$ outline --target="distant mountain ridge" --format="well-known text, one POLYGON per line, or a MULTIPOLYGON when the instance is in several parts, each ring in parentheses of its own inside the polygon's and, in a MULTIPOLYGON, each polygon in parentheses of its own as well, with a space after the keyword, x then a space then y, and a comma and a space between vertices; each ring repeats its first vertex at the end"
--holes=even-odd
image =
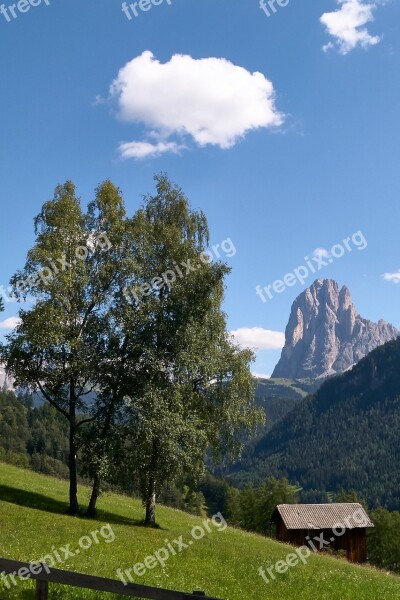
POLYGON ((361 317, 354 306, 349 289, 345 285, 340 289, 336 281, 319 279, 297 297, 293 304, 285 335, 285 344, 280 359, 273 372, 272 378, 307 379, 323 378, 345 372, 377 347, 398 337, 400 332, 392 325, 381 319, 377 324, 361 317))

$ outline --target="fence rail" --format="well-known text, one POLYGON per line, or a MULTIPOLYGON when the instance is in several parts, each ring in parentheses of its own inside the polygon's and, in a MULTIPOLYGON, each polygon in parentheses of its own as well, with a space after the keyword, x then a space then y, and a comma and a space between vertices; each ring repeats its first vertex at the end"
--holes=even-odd
POLYGON ((36 580, 36 600, 48 600, 49 594, 49 583, 53 583, 87 589, 118 594, 124 596, 157 600, 195 600, 200 597, 203 600, 220 600, 220 599, 208 597, 201 591, 195 591, 191 594, 130 583, 126 585, 119 581, 67 571, 50 568, 46 565, 39 574, 33 574, 30 568, 32 564, 6 559, 0 558, 0 573, 4 572, 7 575, 12 575, 24 579, 31 579, 36 580))

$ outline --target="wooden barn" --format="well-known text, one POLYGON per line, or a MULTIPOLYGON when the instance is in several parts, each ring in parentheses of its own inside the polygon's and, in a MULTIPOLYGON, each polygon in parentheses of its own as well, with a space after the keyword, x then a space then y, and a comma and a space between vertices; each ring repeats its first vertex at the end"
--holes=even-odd
POLYGON ((306 545, 315 552, 330 548, 337 551, 342 550, 346 552, 348 561, 360 563, 367 561, 367 548, 366 529, 375 527, 360 503, 332 503, 330 504, 320 504, 278 505, 273 514, 272 521, 277 526, 277 537, 281 541, 300 546, 306 545))

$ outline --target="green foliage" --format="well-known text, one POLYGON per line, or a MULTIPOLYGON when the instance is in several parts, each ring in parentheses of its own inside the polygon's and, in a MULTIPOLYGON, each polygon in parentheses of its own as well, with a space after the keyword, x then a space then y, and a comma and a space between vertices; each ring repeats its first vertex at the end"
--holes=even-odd
POLYGON ((27 444, 27 450, 30 455, 37 454, 46 455, 63 463, 68 464, 68 427, 67 423, 61 414, 48 404, 43 404, 39 407, 34 407, 29 410, 28 414, 28 418, 30 429, 30 438, 27 444))
MULTIPOLYGON (((254 408, 254 386, 249 367, 253 354, 236 346, 227 332, 226 318, 221 308, 224 294, 224 278, 230 271, 224 263, 211 261, 204 254, 209 241, 207 220, 201 211, 193 211, 181 190, 163 175, 156 177, 156 196, 146 198, 142 208, 128 219, 120 191, 108 180, 101 185, 85 211, 71 181, 57 187, 53 199, 44 203, 35 221, 36 242, 28 253, 24 268, 13 276, 11 281, 16 299, 34 297, 34 307, 19 310, 20 323, 1 348, 1 356, 17 385, 40 394, 68 423, 68 462, 70 478, 70 513, 79 513, 77 493, 77 457, 82 456, 84 467, 80 470, 94 481, 89 510, 93 515, 103 479, 118 479, 117 469, 131 472, 131 478, 139 481, 146 506, 146 521, 154 523, 156 496, 163 485, 189 473, 194 479, 203 473, 205 451, 211 449, 215 460, 237 457, 241 449, 245 432, 254 430, 262 418, 262 412, 254 408), (174 275, 174 282, 164 280, 167 273, 174 275), (152 284, 155 278, 162 286, 152 284)), ((52 433, 46 437, 45 414, 32 424, 28 450, 35 458, 33 463, 41 468, 52 468, 44 458, 50 455, 57 461, 65 461, 67 449, 52 433)), ((187 498, 188 505, 196 504, 196 498, 187 498)), ((25 447, 27 441, 21 438, 20 449, 25 447)))
POLYGON ((391 570, 391 571, 400 572, 400 512, 390 512, 385 509, 381 508, 372 513, 371 518, 376 527, 368 532, 368 557, 371 562, 379 567, 391 570))
POLYGON ((252 353, 235 346, 227 333, 226 319, 221 309, 224 291, 224 278, 229 271, 226 265, 202 259, 208 243, 208 229, 205 217, 201 212, 192 211, 183 193, 164 176, 156 177, 157 195, 145 199, 144 207, 133 217, 132 226, 137 242, 136 258, 138 265, 128 289, 133 300, 131 306, 123 305, 118 313, 122 330, 130 328, 132 353, 125 362, 124 376, 126 388, 127 413, 130 417, 128 442, 132 459, 131 470, 138 474, 146 510, 146 522, 154 523, 155 498, 164 483, 173 481, 187 473, 196 478, 203 473, 205 451, 210 447, 216 460, 226 456, 234 457, 240 452, 244 432, 253 429, 263 416, 254 407, 254 388, 249 366, 252 359, 252 353), (165 273, 176 273, 174 283, 150 287, 150 281, 162 280, 165 273))
POLYGON ((14 453, 25 453, 27 448, 27 444, 30 437, 29 425, 27 415, 27 410, 16 397, 12 391, 4 392, 0 391, 0 446, 5 450, 14 453))
POLYGON ((237 488, 233 488, 223 479, 215 476, 207 472, 199 482, 198 487, 205 497, 208 509, 210 515, 216 514, 219 512, 228 516, 228 504, 231 491, 237 488))
POLYGON ((298 502, 298 493, 300 490, 294 486, 290 485, 286 479, 278 480, 274 478, 269 478, 264 484, 258 487, 249 486, 241 490, 231 489, 228 496, 227 509, 228 507, 227 516, 229 522, 248 531, 252 531, 266 535, 274 535, 274 529, 271 523, 271 519, 276 506, 280 504, 294 504, 298 502))
POLYGON ((52 475, 61 478, 67 479, 69 474, 68 467, 62 462, 47 455, 38 453, 34 453, 31 457, 30 464, 30 468, 35 471, 48 475, 52 475))
POLYGON ((358 492, 353 489, 348 490, 344 490, 342 487, 335 496, 334 502, 341 503, 359 503, 366 504, 360 500, 358 492))
POLYGON ((7 392, 0 392, 0 460, 7 463, 30 468, 36 471, 61 477, 68 477, 68 469, 66 465, 68 457, 68 428, 62 416, 51 406, 44 404, 38 407, 34 407, 32 399, 28 394, 20 394, 18 398, 11 390, 7 392))
POLYGON ((0 462, 12 465, 23 468, 28 468, 30 463, 29 458, 27 454, 13 452, 0 447, 0 462))
POLYGON ((206 515, 205 499, 202 492, 194 490, 192 487, 186 484, 172 484, 168 483, 163 486, 158 497, 159 504, 160 503, 170 507, 175 508, 194 515, 201 516, 206 515))
POLYGON ((18 385, 33 391, 38 391, 69 423, 70 511, 76 514, 79 510, 76 488, 77 470, 76 459, 79 428, 96 417, 78 418, 87 411, 86 401, 88 393, 96 388, 101 367, 107 360, 107 347, 111 337, 109 327, 110 302, 118 289, 118 280, 124 271, 124 265, 130 262, 123 254, 126 229, 124 205, 118 189, 106 180, 96 191, 96 198, 84 213, 72 181, 56 187, 53 199, 44 203, 35 221, 36 242, 29 251, 24 269, 13 276, 11 281, 15 297, 19 299, 29 296, 35 299, 34 307, 19 312, 20 324, 7 338, 9 343, 2 348, 2 359, 18 385))
POLYGON ((271 536, 275 534, 271 521, 272 514, 278 504, 294 504, 298 502, 298 496, 300 489, 290 484, 286 479, 278 480, 272 477, 263 484, 257 487, 250 485, 242 489, 235 488, 225 480, 208 474, 200 481, 199 489, 203 492, 210 515, 220 512, 224 514, 230 525, 251 531, 271 536))

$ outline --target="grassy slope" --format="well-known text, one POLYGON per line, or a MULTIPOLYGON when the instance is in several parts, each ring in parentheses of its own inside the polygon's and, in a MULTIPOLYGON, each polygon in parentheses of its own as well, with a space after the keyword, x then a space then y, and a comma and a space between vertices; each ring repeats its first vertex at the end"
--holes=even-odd
MULTIPOLYGON (((70 544, 72 549, 77 549, 80 537, 110 522, 117 539, 108 545, 101 537, 101 543, 65 562, 59 568, 114 578, 117 567, 126 568, 141 561, 164 545, 164 539, 173 540, 181 535, 188 541, 192 527, 202 521, 184 513, 163 507, 158 508, 159 530, 149 530, 138 525, 143 516, 141 504, 128 498, 111 494, 102 497, 99 504, 101 510, 100 521, 72 518, 65 515, 67 490, 66 482, 0 463, 0 556, 25 561, 36 560, 53 549, 70 544)), ((317 598, 321 600, 388 600, 400 598, 400 579, 368 567, 359 567, 325 556, 311 556, 307 565, 297 566, 267 585, 257 573, 258 566, 267 566, 285 558, 292 548, 268 539, 229 528, 220 532, 213 528, 213 532, 167 562, 165 568, 158 567, 137 578, 141 583, 190 592, 195 589, 203 589, 209 594, 228 600, 258 600, 264 598, 284 600, 317 598)), ((69 588, 52 588, 49 596, 64 599, 90 599, 114 596, 69 588)), ((1 600, 33 598, 31 582, 22 582, 17 590, 7 591, 0 586, 1 600)), ((80 488, 80 500, 87 503, 88 489, 80 488)))
POLYGON ((275 396, 285 398, 305 398, 308 394, 312 392, 315 387, 318 387, 314 381, 310 380, 301 380, 281 379, 278 378, 274 379, 258 379, 257 382, 259 390, 258 391, 261 396, 264 390, 266 396, 275 396))
POLYGON ((256 403, 266 411, 267 423, 266 429, 268 430, 279 420, 316 389, 321 385, 318 381, 308 380, 272 379, 258 379, 256 389, 256 403))

